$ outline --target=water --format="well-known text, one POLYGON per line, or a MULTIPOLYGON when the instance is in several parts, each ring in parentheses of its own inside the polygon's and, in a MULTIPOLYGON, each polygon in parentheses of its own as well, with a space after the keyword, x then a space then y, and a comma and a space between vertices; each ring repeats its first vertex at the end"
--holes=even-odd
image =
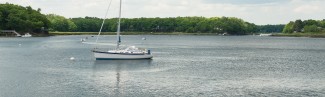
POLYGON ((90 50, 95 47, 114 48, 115 36, 104 36, 100 38, 100 42, 111 42, 113 45, 103 45, 97 46, 81 43, 79 39, 88 37, 88 41, 95 41, 95 37, 85 36, 62 36, 31 38, 0 38, 0 97, 70 97, 131 96, 210 96, 319 96, 325 96, 325 39, 317 38, 299 38, 277 37, 239 36, 190 36, 182 35, 178 36, 160 35, 140 35, 136 36, 122 36, 123 44, 139 46, 149 48, 153 51, 154 57, 152 60, 124 60, 96 61, 90 50), (75 57, 74 61, 70 61, 70 57, 75 57), (146 40, 141 39, 146 36, 146 40))

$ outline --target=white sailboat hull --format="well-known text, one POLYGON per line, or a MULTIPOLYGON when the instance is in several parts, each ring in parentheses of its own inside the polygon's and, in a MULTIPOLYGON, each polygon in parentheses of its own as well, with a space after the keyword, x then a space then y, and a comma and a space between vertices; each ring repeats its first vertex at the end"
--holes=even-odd
POLYGON ((131 60, 135 59, 133 60, 138 59, 151 59, 153 56, 150 54, 126 54, 110 53, 94 52, 94 57, 95 55, 96 60, 131 60))

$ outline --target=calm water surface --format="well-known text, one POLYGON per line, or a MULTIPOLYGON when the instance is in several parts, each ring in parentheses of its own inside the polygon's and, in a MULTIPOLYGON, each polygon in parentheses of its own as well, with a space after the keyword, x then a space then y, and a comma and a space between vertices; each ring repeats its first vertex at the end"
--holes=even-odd
MULTIPOLYGON (((80 39, 87 37, 89 42, 95 41, 95 37, 85 36, 62 36, 31 38, 0 38, 0 97, 77 97, 92 96, 96 97, 107 96, 200 96, 309 96, 325 96, 325 39, 317 38, 257 37, 259 36, 198 36, 140 35, 136 36, 122 36, 123 44, 131 46, 132 45, 149 48, 153 51, 154 57, 152 60, 124 60, 96 61, 90 50, 95 47, 108 48, 114 48, 114 45, 102 45, 98 46, 80 43, 80 39), (70 57, 76 57, 74 61, 70 61, 70 57), (140 40, 145 36, 148 40, 140 40)), ((109 42, 114 43, 116 36, 104 36, 100 38, 100 42, 109 42)))

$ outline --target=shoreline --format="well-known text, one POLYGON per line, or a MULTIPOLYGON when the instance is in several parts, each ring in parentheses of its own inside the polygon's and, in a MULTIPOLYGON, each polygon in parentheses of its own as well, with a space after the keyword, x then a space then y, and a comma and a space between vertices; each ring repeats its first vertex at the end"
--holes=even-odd
MULTIPOLYGON (((127 35, 219 35, 215 33, 194 33, 178 32, 123 32, 120 34, 127 35)), ((49 32, 50 37, 51 36, 64 35, 98 35, 98 32, 49 32)), ((116 32, 101 32, 101 35, 116 35, 116 32)))
POLYGON ((277 34, 273 34, 270 36, 277 37, 302 37, 317 38, 325 38, 325 33, 290 33, 292 34, 284 33, 279 33, 277 34))
MULTIPOLYGON (((122 32, 123 35, 210 35, 223 36, 215 33, 195 33, 177 32, 122 32)), ((276 33, 278 34, 273 34, 270 36, 275 37, 302 37, 319 38, 325 38, 325 33, 290 33, 292 34, 284 33, 276 33)), ((70 35, 98 35, 98 32, 49 32, 49 35, 52 36, 70 35)), ((101 35, 116 35, 116 32, 101 32, 101 35)), ((225 35, 228 36, 239 36, 237 35, 225 35)))

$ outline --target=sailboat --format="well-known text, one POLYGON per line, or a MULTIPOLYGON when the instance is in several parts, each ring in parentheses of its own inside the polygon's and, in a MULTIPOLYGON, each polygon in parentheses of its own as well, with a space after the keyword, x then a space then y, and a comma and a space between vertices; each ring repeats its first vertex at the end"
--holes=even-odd
MULTIPOLYGON (((128 48, 123 49, 120 47, 121 43, 121 39, 120 35, 121 29, 120 25, 121 23, 121 14, 122 4, 122 0, 120 0, 119 13, 118 23, 117 32, 117 37, 116 48, 112 50, 105 51, 101 51, 96 48, 93 50, 92 51, 94 54, 94 58, 95 56, 96 60, 128 60, 145 59, 151 59, 153 56, 150 50, 141 48, 138 48, 134 46, 126 47, 128 48)), ((105 20, 104 18, 102 25, 103 26, 105 20)), ((102 26, 100 30, 99 32, 101 32, 102 26)), ((106 16, 105 17, 106 19, 106 16)))

